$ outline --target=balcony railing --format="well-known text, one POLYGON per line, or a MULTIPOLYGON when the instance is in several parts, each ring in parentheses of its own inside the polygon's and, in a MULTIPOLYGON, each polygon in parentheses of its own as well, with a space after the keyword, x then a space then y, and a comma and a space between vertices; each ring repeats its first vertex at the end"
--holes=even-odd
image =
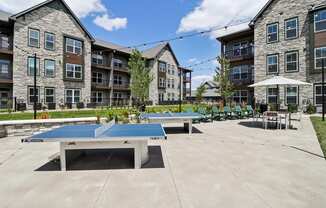
POLYGON ((113 83, 113 88, 119 90, 127 90, 131 87, 130 86, 129 82, 123 82, 119 83, 113 83))
POLYGON ((109 88, 110 86, 110 82, 109 80, 99 79, 92 78, 92 86, 98 88, 109 88))
POLYGON ((191 78, 189 77, 183 77, 183 81, 186 82, 191 82, 191 78))
POLYGON ((227 51, 224 54, 227 59, 231 60, 235 60, 250 59, 254 57, 254 46, 247 46, 249 47, 244 47, 227 51))
POLYGON ((12 40, 10 36, 2 35, 0 33, 0 51, 5 52, 12 52, 13 47, 12 46, 12 40))
POLYGON ((246 85, 253 84, 254 82, 254 74, 252 73, 242 73, 240 74, 231 74, 229 80, 230 78, 230 80, 233 84, 238 86, 241 85, 246 85))

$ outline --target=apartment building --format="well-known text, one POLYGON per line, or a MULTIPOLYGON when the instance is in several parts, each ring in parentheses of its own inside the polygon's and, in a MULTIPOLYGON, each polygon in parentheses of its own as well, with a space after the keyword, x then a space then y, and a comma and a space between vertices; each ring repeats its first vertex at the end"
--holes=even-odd
POLYGON ((249 87, 248 86, 254 83, 254 30, 248 27, 242 30, 232 33, 221 35, 217 39, 221 44, 221 54, 230 61, 230 65, 231 69, 230 74, 230 79, 235 89, 232 99, 234 103, 241 104, 245 103, 252 104, 254 101, 254 89, 249 87))
MULTIPOLYGON (((26 109, 32 109, 34 100, 34 94, 36 94, 37 103, 48 105, 48 108, 54 108, 60 105, 69 104, 69 107, 82 102, 88 97, 90 97, 91 86, 89 81, 91 77, 91 43, 93 39, 89 32, 85 29, 78 19, 69 8, 63 0, 49 0, 16 14, 4 17, 2 25, 6 26, 7 32, 2 38, 2 48, 4 45, 8 54, 5 59, 1 59, 1 72, 9 70, 6 87, 10 94, 5 96, 13 96, 15 103, 24 104, 26 109), (36 68, 37 82, 37 87, 35 91, 34 87, 34 68, 36 68)), ((1 27, 1 35, 3 30, 1 27)))
MULTIPOLYGON (((258 82, 276 75, 311 83, 313 86, 301 86, 271 87, 266 89, 265 87, 255 87, 254 94, 256 102, 265 102, 271 104, 278 103, 285 106, 289 104, 305 105, 311 103, 317 106, 321 105, 322 90, 321 87, 321 61, 326 58, 326 2, 323 0, 299 0, 295 1, 279 0, 270 0, 254 18, 251 22, 247 30, 254 32, 249 36, 253 38, 254 48, 254 82, 258 82)), ((232 35, 241 35, 244 31, 240 31, 232 35)), ((247 48, 244 46, 240 46, 240 50, 247 48)), ((232 47, 236 49, 238 45, 232 47)), ((224 37, 217 39, 223 40, 224 37)), ((236 41, 232 37, 232 41, 236 41)))
MULTIPOLYGON (((169 43, 164 43, 158 45, 155 47, 143 51, 143 56, 146 58, 148 67, 150 68, 153 76, 153 80, 150 85, 149 99, 155 104, 163 104, 169 102, 177 101, 181 98, 183 101, 183 89, 184 91, 183 83, 184 85, 183 78, 186 77, 190 77, 191 71, 179 67, 179 63, 169 43)), ((186 83, 191 80, 186 80, 185 84, 186 83)), ((185 89, 190 89, 185 86, 185 89)))
MULTIPOLYGON (((63 107, 72 108, 77 108, 114 105, 130 105, 132 100, 130 89, 130 74, 127 63, 133 50, 105 41, 95 40, 63 0, 48 0, 17 14, 10 14, 6 12, 0 11, 0 108, 8 108, 8 105, 21 109, 33 109, 34 95, 36 95, 37 109, 45 106, 49 109, 63 107), (34 91, 34 68, 36 68, 37 87, 34 91)), ((142 52, 147 65, 151 69, 154 79, 150 87, 150 100, 154 104, 159 104, 184 98, 191 89, 191 70, 179 67, 178 61, 169 43, 167 43, 158 45, 142 52)))

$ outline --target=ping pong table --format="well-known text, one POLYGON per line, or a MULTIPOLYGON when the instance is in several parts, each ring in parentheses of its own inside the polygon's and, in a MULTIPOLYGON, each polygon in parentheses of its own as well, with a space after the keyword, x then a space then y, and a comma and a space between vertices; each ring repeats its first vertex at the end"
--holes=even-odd
POLYGON ((60 162, 62 171, 66 171, 66 150, 90 149, 130 148, 134 149, 134 166, 136 169, 141 168, 141 165, 147 162, 149 158, 148 153, 148 140, 152 138, 161 139, 166 139, 166 134, 161 124, 115 124, 113 121, 104 125, 90 124, 92 125, 75 125, 59 127, 59 128, 42 133, 34 135, 33 136, 23 140, 23 142, 60 142, 60 162))
POLYGON ((201 114, 197 113, 190 113, 186 112, 176 113, 172 113, 168 112, 170 113, 144 113, 140 115, 140 118, 144 120, 147 120, 148 123, 163 123, 161 124, 170 123, 183 123, 185 129, 188 129, 188 133, 191 134, 192 134, 192 121, 195 119, 199 119, 203 116, 201 114))

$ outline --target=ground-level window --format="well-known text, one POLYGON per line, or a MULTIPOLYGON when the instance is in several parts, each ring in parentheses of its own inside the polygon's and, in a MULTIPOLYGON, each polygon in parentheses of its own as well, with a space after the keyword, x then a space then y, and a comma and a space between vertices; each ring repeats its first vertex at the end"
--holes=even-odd
POLYGON ((321 69, 322 67, 322 61, 325 60, 324 62, 325 64, 325 68, 326 66, 326 47, 322 47, 320 48, 316 48, 315 51, 315 69, 321 69))
POLYGON ((163 93, 159 93, 159 101, 164 101, 164 94, 163 93))
POLYGON ((298 87, 286 87, 286 104, 290 104, 294 105, 298 104, 298 87))
POLYGON ((270 104, 276 104, 277 102, 278 92, 278 88, 274 87, 276 88, 272 87, 274 88, 268 88, 267 91, 267 103, 270 104))
POLYGON ((267 55, 267 73, 269 74, 278 73, 278 54, 275 54, 271 55, 267 55))
POLYGON ((36 91, 34 92, 34 88, 33 86, 29 86, 28 89, 28 102, 29 104, 33 104, 34 102, 34 94, 35 92, 36 98, 36 102, 39 103, 40 94, 39 87, 36 87, 36 91))
POLYGON ((113 93, 113 99, 122 99, 122 93, 118 92, 114 92, 116 93, 113 93))
POLYGON ((286 52, 285 55, 285 71, 288 72, 292 72, 299 71, 299 65, 298 61, 299 57, 298 58, 299 54, 298 51, 293 51, 291 52, 286 52))
POLYGON ((234 102, 238 104, 245 103, 243 102, 248 102, 248 91, 246 90, 238 90, 234 92, 233 97, 233 102, 234 102))
MULTIPOLYGON (((315 94, 314 92, 315 96, 315 105, 322 105, 322 85, 320 84, 316 85, 315 86, 315 94)), ((324 88, 324 94, 326 97, 326 85, 324 88)))
POLYGON ((65 102, 68 103, 79 103, 81 99, 81 90, 79 89, 66 89, 65 92, 65 102))
POLYGON ((92 92, 91 97, 91 102, 94 103, 102 103, 103 101, 103 92, 95 91, 97 92, 92 92))
POLYGON ((50 87, 46 87, 44 91, 45 101, 45 103, 55 103, 55 88, 50 87))

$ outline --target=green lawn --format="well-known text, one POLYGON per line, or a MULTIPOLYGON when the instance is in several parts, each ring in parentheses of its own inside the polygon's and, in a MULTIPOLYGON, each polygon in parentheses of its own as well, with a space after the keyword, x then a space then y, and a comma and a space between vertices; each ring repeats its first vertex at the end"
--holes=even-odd
POLYGON ((321 118, 322 117, 311 117, 311 120, 313 124, 315 130, 323 152, 325 157, 326 157, 326 120, 324 123, 321 118))
MULTIPOLYGON (((102 117, 108 117, 114 115, 118 116, 118 117, 127 115, 136 112, 134 108, 98 108, 100 109, 84 110, 59 111, 55 111, 49 112, 49 118, 75 118, 90 117, 94 117, 98 115, 102 117)), ((33 113, 31 112, 19 112, 15 113, 0 113, 0 121, 9 120, 22 120, 33 119, 33 113)), ((146 108, 147 113, 148 112, 164 112, 168 111, 173 112, 178 112, 179 110, 179 106, 177 105, 166 105, 164 106, 150 106, 146 108)), ((183 105, 182 108, 185 109, 191 107, 195 110, 196 107, 191 105, 183 105)), ((39 115, 43 112, 39 111, 38 115, 39 115)))

